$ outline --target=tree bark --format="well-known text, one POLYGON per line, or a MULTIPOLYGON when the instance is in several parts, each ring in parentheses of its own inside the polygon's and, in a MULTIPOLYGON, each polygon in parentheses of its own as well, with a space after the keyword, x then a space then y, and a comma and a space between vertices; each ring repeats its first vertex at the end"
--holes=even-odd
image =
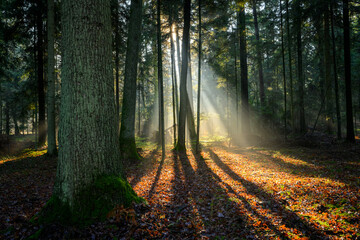
POLYGON ((324 52, 325 68, 325 96, 326 120, 325 118, 328 133, 331 133, 333 131, 332 126, 333 122, 332 117, 333 104, 332 100, 331 77, 331 66, 330 45, 330 34, 329 13, 329 8, 327 0, 326 2, 322 3, 324 4, 323 8, 324 12, 324 52))
POLYGON ((350 42, 350 32, 349 11, 349 7, 348 0, 343 0, 343 13, 344 35, 344 57, 345 75, 345 79, 346 101, 346 108, 347 130, 347 138, 346 136, 347 141, 351 142, 355 142, 354 130, 353 117, 352 98, 351 83, 351 65, 350 42))
POLYGON ((335 41, 334 24, 333 7, 333 3, 330 4, 331 25, 332 42, 333 56, 334 79, 334 83, 335 89, 334 87, 335 95, 336 106, 337 126, 337 135, 338 139, 342 139, 341 122, 340 107, 338 79, 337 67, 336 48, 335 41))
POLYGON ((115 47, 115 87, 116 95, 115 93, 116 99, 116 106, 118 118, 120 113, 120 99, 119 95, 120 91, 119 86, 119 77, 120 79, 119 72, 119 53, 120 43, 119 24, 119 5, 117 0, 115 2, 115 47))
POLYGON ((37 6, 36 26, 37 30, 37 86, 38 95, 39 113, 39 127, 38 125, 39 133, 39 137, 38 142, 39 146, 43 146, 46 141, 46 137, 45 114, 45 102, 44 79, 44 75, 43 68, 44 64, 43 53, 43 18, 42 20, 44 7, 42 1, 38 1, 37 6))
POLYGON ((159 132, 160 140, 162 148, 162 159, 166 158, 165 157, 165 138, 164 117, 164 101, 163 84, 163 80, 162 59, 162 52, 161 31, 161 1, 157 0, 157 35, 158 65, 158 79, 159 101, 159 132))
POLYGON ((10 134, 10 110, 9 105, 6 101, 5 106, 5 131, 7 136, 11 135, 10 134))
POLYGON ((191 59, 190 47, 189 45, 188 54, 188 65, 187 88, 187 112, 186 116, 187 120, 187 126, 189 134, 189 139, 192 147, 196 148, 196 145, 195 147, 197 137, 196 136, 195 122, 194 117, 193 95, 192 78, 191 59))
POLYGON ((48 21, 47 25, 48 29, 47 33, 48 35, 48 89, 47 93, 48 101, 47 106, 48 104, 47 111, 48 111, 47 115, 48 131, 47 130, 48 138, 48 144, 47 155, 53 156, 57 154, 56 141, 56 137, 55 114, 55 85, 54 50, 54 0, 48 0, 48 21))
POLYGON ((173 6, 172 4, 169 19, 170 34, 171 54, 171 70, 172 86, 172 90, 173 110, 173 119, 174 143, 174 147, 176 144, 176 138, 177 130, 176 123, 177 125, 178 105, 178 97, 176 69, 175 58, 175 49, 173 37, 173 6))
POLYGON ((121 121, 120 136, 120 147, 123 158, 126 159, 138 160, 140 158, 136 150, 135 135, 135 124, 136 102, 136 93, 137 69, 139 57, 139 52, 141 37, 142 8, 142 0, 132 0, 131 3, 130 15, 126 56, 125 69, 124 86, 123 97, 121 121))
POLYGON ((297 56, 298 60, 297 64, 298 64, 297 68, 298 72, 298 97, 299 101, 298 105, 299 111, 299 127, 298 131, 301 133, 305 133, 306 131, 305 119, 304 100, 304 83, 303 68, 302 47, 302 15, 301 2, 300 0, 296 0, 295 4, 295 8, 296 14, 295 21, 297 36, 296 35, 297 47, 297 56))
POLYGON ((242 131, 244 135, 246 135, 250 134, 249 108, 248 97, 248 77, 247 54, 246 37, 245 18, 245 10, 244 6, 241 6, 239 10, 239 20, 240 42, 240 57, 241 79, 241 101, 242 113, 241 111, 242 119, 242 131))
POLYGON ((201 71, 202 51, 202 29, 201 6, 201 0, 198 0, 198 16, 199 20, 198 31, 199 37, 198 44, 198 87, 197 106, 197 129, 196 148, 196 152, 199 152, 200 148, 199 144, 200 128, 200 110, 201 102, 200 104, 201 96, 201 71))
POLYGON ((265 94, 264 85, 263 72, 262 55, 260 45, 259 29, 258 24, 257 11, 256 6, 257 0, 253 0, 253 6, 254 25, 255 29, 256 47, 257 63, 258 67, 259 81, 259 87, 260 99, 261 107, 265 107, 265 94))
POLYGON ((63 57, 62 80, 62 91, 60 115, 59 144, 59 156, 54 193, 64 204, 68 204, 72 212, 79 210, 74 207, 89 203, 83 201, 93 201, 93 199, 84 200, 81 195, 84 189, 90 188, 97 178, 101 176, 118 175, 122 173, 122 166, 119 157, 118 138, 117 134, 118 130, 114 94, 112 62, 111 26, 110 11, 110 1, 63 0, 61 4, 63 57))
POLYGON ((179 118, 178 141, 176 148, 180 151, 186 151, 185 142, 185 125, 187 110, 187 97, 188 99, 187 90, 187 82, 188 60, 188 53, 187 49, 189 49, 189 42, 190 20, 191 4, 191 0, 184 0, 184 30, 183 28, 182 55, 181 73, 180 82, 180 103, 179 118))
POLYGON ((293 130, 295 126, 294 107, 294 103, 293 84, 292 65, 292 58, 291 43, 290 24, 290 20, 289 4, 289 0, 286 0, 286 21, 287 35, 288 55, 289 74, 290 86, 290 106, 291 118, 292 126, 293 130))
POLYGON ((286 78, 285 59, 284 38, 283 27, 283 10, 281 0, 279 2, 280 8, 281 26, 281 45, 282 63, 283 82, 284 92, 284 138, 287 139, 287 83, 286 78))

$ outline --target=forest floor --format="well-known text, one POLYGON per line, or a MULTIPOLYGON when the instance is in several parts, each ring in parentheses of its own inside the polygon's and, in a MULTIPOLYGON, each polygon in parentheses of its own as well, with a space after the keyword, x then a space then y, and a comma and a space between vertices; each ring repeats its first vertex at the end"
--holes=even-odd
POLYGON ((85 228, 68 227, 55 224, 44 226, 32 225, 29 221, 50 198, 56 171, 56 158, 47 158, 44 150, 35 151, 27 149, 13 157, 3 158, 0 162, 0 239, 23 239, 32 235, 44 239, 71 239, 75 238, 90 239, 360 239, 360 143, 354 145, 340 144, 329 144, 313 146, 300 146, 294 142, 245 147, 227 147, 221 143, 204 145, 201 155, 194 154, 190 151, 186 154, 179 154, 169 150, 164 160, 161 159, 161 150, 152 145, 143 148, 141 154, 144 158, 140 164, 131 166, 127 169, 128 180, 138 195, 146 199, 148 205, 137 205, 130 209, 121 208, 105 222, 97 223, 85 228))

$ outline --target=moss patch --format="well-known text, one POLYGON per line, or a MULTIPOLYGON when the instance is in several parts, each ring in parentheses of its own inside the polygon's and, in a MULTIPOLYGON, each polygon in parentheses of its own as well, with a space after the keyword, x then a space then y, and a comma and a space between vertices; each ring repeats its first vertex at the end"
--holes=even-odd
POLYGON ((106 219, 106 216, 114 207, 119 206, 130 207, 133 202, 138 203, 146 201, 142 198, 138 197, 127 181, 120 177, 116 176, 104 176, 99 178, 90 186, 81 191, 72 207, 70 207, 69 203, 61 201, 59 197, 55 195, 53 195, 41 212, 34 220, 35 223, 59 223, 67 225, 76 225, 85 226, 97 221, 102 221, 106 219))
POLYGON ((134 139, 129 139, 125 140, 122 140, 120 143, 120 147, 122 156, 124 159, 128 159, 132 160, 136 162, 141 160, 142 158, 137 151, 136 144, 134 139))

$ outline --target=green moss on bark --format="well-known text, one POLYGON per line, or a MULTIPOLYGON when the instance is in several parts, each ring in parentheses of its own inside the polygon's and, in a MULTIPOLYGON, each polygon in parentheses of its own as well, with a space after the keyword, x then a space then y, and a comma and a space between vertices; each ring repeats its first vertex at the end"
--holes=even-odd
POLYGON ((114 207, 119 206, 129 207, 133 202, 138 203, 146 201, 137 195, 126 180, 117 176, 104 176, 97 179, 92 185, 85 188, 78 195, 75 202, 71 208, 68 202, 64 202, 54 194, 37 217, 34 223, 59 223, 67 225, 79 225, 83 226, 88 225, 96 221, 101 221, 105 220, 107 215, 114 207))
POLYGON ((121 152, 123 159, 128 159, 136 161, 138 161, 142 159, 142 157, 138 154, 136 146, 135 140, 127 139, 129 140, 121 140, 120 145, 121 152))

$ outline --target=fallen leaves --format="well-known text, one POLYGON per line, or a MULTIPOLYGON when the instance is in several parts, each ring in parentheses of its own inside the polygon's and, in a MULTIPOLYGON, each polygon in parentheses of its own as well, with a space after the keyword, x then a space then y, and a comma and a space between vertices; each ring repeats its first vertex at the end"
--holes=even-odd
MULTIPOLYGON (((360 185, 353 179, 359 179, 360 173, 353 168, 359 164, 360 158, 353 158, 353 151, 350 160, 343 159, 341 153, 320 152, 304 148, 275 149, 241 148, 226 148, 216 146, 205 149, 201 156, 188 153, 187 155, 169 151, 163 162, 157 149, 143 149, 144 159, 140 165, 131 167, 127 170, 128 180, 138 195, 146 199, 149 205, 137 205, 129 209, 118 206, 108 213, 108 220, 102 223, 96 223, 86 229, 76 229, 54 226, 41 231, 50 238, 95 238, 110 239, 114 238, 153 239, 232 239, 240 238, 251 239, 335 239, 360 238, 360 185)), ((40 209, 50 196, 55 173, 56 159, 48 159, 44 156, 24 156, 25 158, 0 164, 0 211, 0 230, 4 238, 24 238, 40 230, 28 223, 29 219, 40 209)))

